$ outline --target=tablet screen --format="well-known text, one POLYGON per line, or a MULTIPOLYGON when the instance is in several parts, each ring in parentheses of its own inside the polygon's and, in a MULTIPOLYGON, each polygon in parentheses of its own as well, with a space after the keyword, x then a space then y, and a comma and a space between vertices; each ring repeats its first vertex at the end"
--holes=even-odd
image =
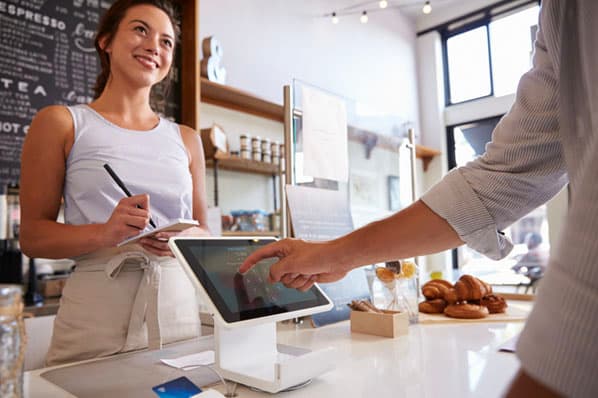
POLYGON ((330 303, 315 286, 306 292, 288 288, 280 283, 270 284, 268 280, 270 266, 276 262, 276 258, 268 259, 260 262, 246 274, 242 275, 238 272, 238 268, 249 254, 261 247, 274 241, 273 239, 176 239, 175 243, 185 258, 187 263, 197 277, 225 321, 232 322, 245 320, 326 305, 330 303))

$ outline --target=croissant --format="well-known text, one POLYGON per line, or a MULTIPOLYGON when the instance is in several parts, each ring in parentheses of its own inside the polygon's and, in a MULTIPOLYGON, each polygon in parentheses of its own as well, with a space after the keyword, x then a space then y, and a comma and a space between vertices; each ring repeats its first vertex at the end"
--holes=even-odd
POLYGON ((446 291, 454 287, 449 281, 438 279, 434 279, 436 280, 431 280, 422 286, 422 293, 426 298, 430 300, 434 299, 443 298, 446 291))
POLYGON ((445 315, 452 318, 469 319, 475 319, 484 318, 490 313, 486 307, 478 305, 465 303, 455 304, 447 306, 444 311, 445 315))
POLYGON ((488 284, 482 281, 477 278, 470 275, 463 275, 455 284, 455 288, 458 301, 475 300, 479 300, 483 297, 492 293, 492 288, 488 284))
POLYGON ((428 300, 421 302, 418 306, 420 312, 432 314, 442 314, 448 303, 444 300, 439 298, 439 299, 428 300))
POLYGON ((455 303, 457 300, 457 295, 455 290, 452 284, 445 280, 440 279, 436 279, 428 282, 422 286, 422 293, 426 298, 428 300, 438 299, 442 299, 451 304, 455 303))

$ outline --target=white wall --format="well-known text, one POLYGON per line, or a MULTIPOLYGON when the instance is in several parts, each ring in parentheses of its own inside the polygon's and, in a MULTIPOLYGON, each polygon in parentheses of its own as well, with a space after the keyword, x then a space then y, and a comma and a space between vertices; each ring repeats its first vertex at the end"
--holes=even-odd
MULTIPOLYGON (((321 15, 352 5, 345 0, 312 0, 293 2, 286 0, 200 0, 200 37, 215 36, 221 43, 224 52, 221 64, 227 69, 227 85, 243 90, 282 105, 283 85, 290 84, 296 78, 367 106, 369 111, 395 115, 403 121, 410 120, 417 130, 419 125, 415 49, 415 26, 397 10, 372 13, 368 24, 360 24, 358 15, 343 17, 337 26, 321 15)), ((271 179, 264 176, 222 171, 219 175, 219 203, 224 214, 234 209, 247 209, 258 208, 273 211, 271 179)), ((202 103, 200 110, 200 127, 205 128, 215 122, 222 126, 230 139, 232 149, 238 149, 238 136, 242 133, 264 136, 282 141, 283 128, 281 124, 202 103)), ((387 174, 398 174, 398 171, 389 170, 374 181, 380 196, 373 207, 380 211, 386 203, 385 179, 387 174)), ((207 185, 209 204, 214 204, 212 169, 207 169, 207 185)), ((351 157, 361 162, 361 145, 350 144, 351 157)), ((357 166, 367 176, 364 163, 357 166)), ((378 160, 371 160, 371 164, 378 164, 378 160)))
POLYGON ((227 84, 253 93, 277 103, 282 103, 282 86, 290 83, 296 78, 357 101, 377 108, 380 112, 396 114, 418 126, 419 122, 417 95, 415 49, 415 26, 397 10, 372 13, 368 24, 360 24, 358 15, 343 17, 338 25, 333 25, 330 20, 321 16, 349 5, 346 0, 312 0, 300 1, 278 0, 200 0, 200 38, 213 35, 221 42, 224 53, 221 63, 227 70, 227 84))

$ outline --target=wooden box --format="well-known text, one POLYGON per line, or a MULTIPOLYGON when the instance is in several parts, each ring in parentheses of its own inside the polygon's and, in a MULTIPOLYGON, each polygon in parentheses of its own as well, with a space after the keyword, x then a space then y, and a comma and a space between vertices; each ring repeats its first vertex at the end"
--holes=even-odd
POLYGON ((378 336, 394 338, 399 336, 408 334, 409 319, 407 312, 399 312, 383 310, 382 314, 378 313, 357 311, 351 311, 350 318, 351 332, 369 334, 378 336))
POLYGON ((206 159, 210 159, 226 157, 228 156, 228 144, 226 135, 223 129, 218 124, 214 124, 209 128, 201 129, 200 132, 201 138, 205 156, 206 159))
POLYGON ((56 276, 46 277, 38 280, 38 288, 42 296, 46 298, 60 297, 69 275, 60 275, 56 276))

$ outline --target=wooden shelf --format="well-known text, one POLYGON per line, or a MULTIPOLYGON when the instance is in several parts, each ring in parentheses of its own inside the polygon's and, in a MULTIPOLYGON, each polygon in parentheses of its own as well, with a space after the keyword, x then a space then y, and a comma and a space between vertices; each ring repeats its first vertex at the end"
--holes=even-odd
POLYGON ((435 156, 437 156, 441 154, 441 152, 437 150, 427 147, 419 145, 416 145, 416 156, 417 158, 421 158, 423 162, 423 167, 424 171, 427 171, 429 164, 435 156))
POLYGON ((280 232, 274 231, 223 231, 221 236, 240 236, 244 237, 245 236, 249 237, 253 236, 262 237, 276 237, 280 236, 280 232))
MULTIPOLYGON (((222 158, 218 159, 218 168, 221 169, 234 171, 245 172, 269 175, 278 175, 280 169, 279 165, 261 162, 248 159, 243 159, 239 157, 229 157, 227 158, 222 158)), ((206 159, 206 166, 212 168, 214 167, 214 159, 206 159)))
POLYGON ((201 77, 201 84, 200 97, 202 102, 261 117, 283 123, 284 121, 284 115, 283 106, 257 97, 252 94, 224 85, 210 81, 206 77, 201 77))

